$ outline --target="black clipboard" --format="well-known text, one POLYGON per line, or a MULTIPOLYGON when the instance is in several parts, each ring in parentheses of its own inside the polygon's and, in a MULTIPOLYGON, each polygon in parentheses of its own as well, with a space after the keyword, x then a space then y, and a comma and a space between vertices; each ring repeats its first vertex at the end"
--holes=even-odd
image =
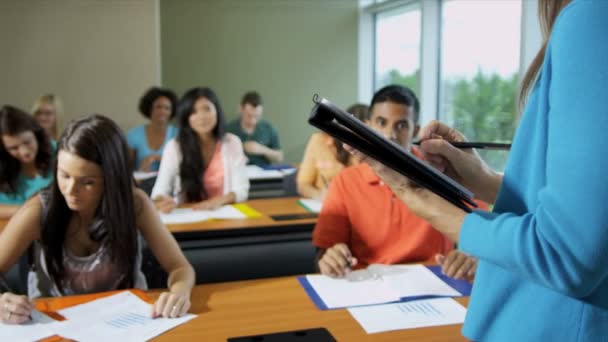
POLYGON ((308 121, 312 125, 368 155, 394 170, 407 177, 418 185, 428 189, 460 208, 466 212, 472 212, 470 206, 477 207, 473 199, 473 193, 420 159, 399 145, 387 139, 373 130, 350 114, 341 109, 326 99, 315 94, 313 98, 314 105, 308 121))
POLYGON ((261 341, 266 342, 335 342, 336 340, 326 328, 312 328, 310 329, 306 329, 295 331, 280 332, 262 335, 257 335, 227 338, 227 342, 257 342, 261 341))

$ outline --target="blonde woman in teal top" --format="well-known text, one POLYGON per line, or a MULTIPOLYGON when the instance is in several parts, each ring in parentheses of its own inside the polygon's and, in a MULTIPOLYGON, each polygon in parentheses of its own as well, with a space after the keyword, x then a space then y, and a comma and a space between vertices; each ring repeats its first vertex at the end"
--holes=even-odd
POLYGON ((36 123, 35 119, 20 109, 7 105, 0 108, 0 135, 1 139, 0 148, 0 218, 10 218, 26 200, 42 188, 48 185, 52 177, 51 166, 54 153, 54 148, 43 128, 36 123))
POLYGON ((526 74, 520 95, 525 105, 504 175, 489 169, 473 150, 458 150, 447 142, 465 139, 459 132, 435 121, 421 131, 420 137, 427 160, 470 189, 481 199, 494 205, 493 212, 476 212, 467 214, 429 191, 407 187, 404 178, 368 159, 383 179, 415 213, 458 243, 461 250, 479 259, 477 273, 463 330, 465 337, 477 341, 608 341, 608 216, 605 211, 608 200, 608 154, 603 151, 608 128, 608 1, 562 0, 539 0, 539 14, 546 38, 542 48, 526 74), (437 134, 444 139, 434 139, 437 134))

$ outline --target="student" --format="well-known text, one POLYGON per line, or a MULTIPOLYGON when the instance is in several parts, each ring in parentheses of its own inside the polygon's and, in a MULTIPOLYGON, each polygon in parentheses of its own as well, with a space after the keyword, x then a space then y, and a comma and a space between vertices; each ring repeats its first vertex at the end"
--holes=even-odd
POLYGON ((38 98, 35 102, 32 108, 32 113, 36 121, 45 131, 51 141, 56 142, 59 134, 59 120, 63 115, 63 107, 61 99, 59 96, 52 94, 45 94, 38 98))
POLYGON ((193 88, 186 92, 179 101, 178 110, 179 131, 177 137, 168 142, 163 154, 158 176, 151 195, 160 211, 169 212, 177 205, 183 203, 193 203, 193 208, 203 210, 214 209, 226 204, 245 201, 248 195, 249 185, 245 170, 246 160, 241 142, 237 137, 229 133, 225 133, 224 114, 218 98, 211 88, 193 88))
POLYGON ((0 147, 0 218, 10 218, 28 198, 42 188, 48 185, 52 177, 51 169, 54 152, 54 148, 45 132, 30 115, 17 108, 7 105, 0 108, 0 134, 1 138, 0 147))
POLYGON ((606 86, 608 51, 608 1, 588 1, 540 0, 538 4, 540 21, 544 32, 544 44, 524 77, 520 98, 525 107, 512 147, 504 175, 490 169, 474 151, 454 149, 448 141, 464 141, 464 136, 459 132, 435 121, 423 129, 420 136, 422 150, 434 165, 487 201, 494 203, 493 212, 476 211, 468 214, 427 190, 408 186, 407 179, 369 159, 378 174, 415 213, 431 222, 434 227, 458 242, 463 251, 479 259, 479 265, 463 331, 468 339, 479 341, 605 341, 608 329, 608 223, 605 206, 608 201, 608 185, 605 175, 608 164, 608 154, 602 151, 608 124, 606 86))
MULTIPOLYGON (((322 132, 317 132, 312 135, 308 143, 301 163, 298 170, 297 179, 297 189, 299 194, 304 197, 322 200, 325 196, 327 188, 334 177, 344 168, 356 164, 355 158, 343 148, 342 142, 333 138, 326 133, 322 132)), ((360 120, 366 121, 369 109, 367 105, 361 104, 355 104, 348 108, 347 112, 352 114, 360 120)))
MULTIPOLYGON (((10 220, 0 235, 0 272, 6 272, 30 246, 34 247, 34 263, 28 277, 29 298, 70 295, 131 288, 147 289, 146 281, 140 269, 143 238, 168 275, 168 291, 161 294, 153 309, 153 316, 178 317, 186 313, 190 306, 190 294, 195 280, 194 271, 181 252, 175 240, 162 224, 152 202, 143 192, 134 187, 129 166, 127 145, 119 127, 107 117, 95 115, 72 122, 60 138, 55 177, 50 187, 28 201, 10 220)), ((0 297, 0 319, 5 323, 19 324, 27 321, 33 306, 27 297, 5 292, 0 297)))
MULTIPOLYGON (((432 228, 430 224, 413 214, 404 204, 397 200, 393 193, 379 178, 366 163, 362 163, 345 169, 336 176, 330 185, 323 206, 313 233, 313 244, 319 249, 317 255, 317 265, 322 274, 339 277, 344 275, 350 267, 364 267, 373 263, 390 264, 411 262, 430 261, 437 254, 446 254, 453 249, 453 243, 446 237, 432 228)), ((414 93, 404 86, 391 85, 383 88, 374 94, 371 104, 368 125, 392 141, 417 153, 409 144, 418 131, 419 103, 414 93)))
POLYGON ((164 146, 168 141, 176 136, 177 132, 177 128, 169 123, 175 115, 177 100, 175 93, 168 89, 156 87, 152 87, 146 91, 140 100, 139 105, 139 112, 150 121, 146 124, 131 129, 127 133, 127 139, 130 149, 130 156, 137 170, 146 172, 158 170, 164 146))
POLYGON ((281 149, 278 135, 274 127, 268 121, 261 119, 263 110, 262 98, 257 92, 252 91, 245 94, 242 98, 240 108, 240 118, 229 123, 227 127, 227 131, 239 137, 243 144, 245 153, 248 158, 248 163, 261 166, 273 163, 279 163, 283 161, 283 153, 281 149))

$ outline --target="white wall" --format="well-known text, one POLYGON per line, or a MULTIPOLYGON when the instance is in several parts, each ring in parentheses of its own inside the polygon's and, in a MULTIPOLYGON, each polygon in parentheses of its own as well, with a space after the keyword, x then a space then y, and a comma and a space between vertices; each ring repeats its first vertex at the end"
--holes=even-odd
POLYGON ((35 98, 43 93, 51 92, 63 97, 66 114, 62 122, 95 112, 109 116, 126 129, 144 120, 137 113, 137 101, 146 88, 160 82, 160 64, 158 18, 158 0, 60 0, 54 1, 32 0, 2 0, 0 4, 0 104, 12 104, 29 111, 35 98))

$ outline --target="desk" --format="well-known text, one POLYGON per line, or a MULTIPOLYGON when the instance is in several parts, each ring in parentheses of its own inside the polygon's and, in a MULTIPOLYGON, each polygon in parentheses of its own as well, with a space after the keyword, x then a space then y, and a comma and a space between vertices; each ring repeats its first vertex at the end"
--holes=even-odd
MULTIPOLYGON (((193 266, 197 275, 196 284, 261 278, 310 273, 314 272, 315 249, 311 241, 312 232, 317 218, 297 219, 280 221, 274 220, 269 216, 291 214, 307 214, 307 210, 297 203, 298 197, 259 199, 245 202, 252 208, 261 213, 261 217, 238 220, 215 220, 196 223, 166 226, 173 234, 187 258, 193 266)), ((162 287, 166 285, 165 276, 147 250, 144 256, 144 271, 150 282, 151 287, 162 287)))
MULTIPOLYGON (((158 337, 154 341, 163 342, 180 341, 225 341, 229 337, 252 335, 317 327, 325 327, 339 341, 466 341, 460 332, 461 326, 457 325, 405 330, 368 335, 345 309, 321 311, 317 309, 294 277, 277 278, 201 285, 194 287, 192 294, 192 308, 190 312, 197 314, 197 318, 158 337)), ((150 297, 156 298, 160 291, 149 291, 150 297)), ((458 298, 459 303, 468 304, 468 298, 458 298)))
MULTIPOLYGON (((168 225, 167 228, 172 232, 185 255, 194 268, 197 276, 196 284, 261 278, 310 273, 314 272, 315 249, 311 241, 312 231, 316 222, 316 218, 275 221, 269 216, 289 214, 303 214, 308 212, 297 203, 298 197, 262 199, 245 202, 252 208, 261 213, 262 217, 239 220, 214 220, 188 224, 168 225)), ((150 287, 166 287, 166 276, 148 249, 144 249, 144 256, 142 269, 148 280, 150 287)), ((15 279, 12 284, 17 284, 17 271, 13 270, 9 279, 15 279)), ((0 231, 5 225, 7 221, 0 221, 0 231)))

